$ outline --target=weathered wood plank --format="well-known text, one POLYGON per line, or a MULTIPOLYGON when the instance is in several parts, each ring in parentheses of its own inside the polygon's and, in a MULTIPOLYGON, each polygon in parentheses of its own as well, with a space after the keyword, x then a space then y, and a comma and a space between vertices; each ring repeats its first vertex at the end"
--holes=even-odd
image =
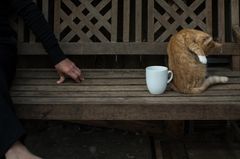
POLYGON ((117 31, 118 25, 117 27, 118 23, 117 25, 118 21, 118 0, 112 0, 112 26, 111 41, 113 42, 117 42, 117 31))
MULTIPOLYGON (((68 105, 75 104, 91 104, 102 105, 106 104, 113 105, 121 103, 120 105, 130 105, 139 104, 148 105, 155 104, 160 106, 165 104, 172 105, 180 104, 183 105, 199 104, 206 105, 213 105, 217 104, 221 105, 234 104, 239 105, 240 101, 239 96, 234 96, 228 97, 230 96, 219 97, 217 96, 211 97, 163 97, 155 96, 157 97, 140 97, 142 98, 136 97, 77 97, 79 98, 71 97, 67 98, 55 97, 13 97, 13 101, 17 104, 29 104, 70 104, 68 105)), ((239 114, 240 116, 240 112, 238 112, 239 114)))
MULTIPOLYGON (((28 119, 79 120, 181 120, 236 119, 240 119, 240 72, 234 71, 230 72, 225 70, 211 71, 210 74, 225 75, 230 77, 230 82, 227 84, 214 86, 204 93, 196 95, 184 95, 168 90, 162 95, 155 96, 148 93, 145 82, 145 70, 83 70, 86 80, 79 84, 74 83, 69 81, 61 86, 54 83, 58 76, 54 70, 32 70, 18 70, 17 74, 17 78, 11 92, 17 113, 21 118, 28 119)), ((168 32, 167 32, 157 39, 166 39, 170 35, 176 31, 175 25, 183 23, 183 27, 187 26, 186 21, 188 15, 197 21, 188 26, 194 27, 198 26, 212 34, 212 0, 205 1, 206 5, 205 12, 198 15, 192 13, 204 1, 201 0, 193 2, 191 8, 182 1, 176 1, 172 7, 167 1, 161 1, 147 0, 148 5, 147 8, 148 15, 147 26, 148 24, 147 42, 141 42, 142 30, 142 0, 136 0, 135 21, 136 29, 135 42, 129 44, 130 30, 130 0, 123 1, 123 42, 117 44, 118 30, 118 0, 112 0, 112 7, 110 11, 104 15, 98 13, 110 0, 101 2, 97 7, 92 6, 89 1, 85 0, 81 1, 82 5, 78 8, 73 3, 66 0, 62 1, 75 13, 69 16, 65 14, 61 6, 61 0, 54 1, 54 30, 58 39, 62 28, 67 26, 73 24, 72 20, 76 15, 80 15, 84 6, 90 13, 80 18, 90 31, 86 34, 81 31, 82 25, 72 25, 71 27, 74 31, 68 34, 63 40, 68 41, 77 33, 85 43, 59 43, 66 54, 71 55, 166 55, 166 49, 167 43, 160 43, 154 42, 154 32, 160 27, 156 25, 154 30, 154 17, 157 16, 157 20, 163 23, 168 32), (160 4, 176 18, 174 24, 170 25, 166 22, 170 19, 167 14, 161 15, 155 11, 155 2, 160 4), (110 40, 99 32, 100 26, 104 26, 111 34, 110 40), (92 35, 97 36, 102 43, 88 43, 92 35), (179 6, 183 11, 183 16, 178 15, 176 10, 179 6), (95 24, 89 21, 96 15, 98 22, 95 24), (206 24, 202 21, 206 16, 206 24), (61 24, 60 18, 64 19, 61 24), (107 21, 111 18, 111 22, 107 21)), ((20 22, 19 33, 19 51, 20 55, 43 55, 46 54, 40 43, 35 43, 35 37, 30 34, 30 43, 23 43, 24 39, 24 27, 20 22)), ((211 55, 233 55, 233 68, 240 68, 240 60, 239 43, 224 43, 222 53, 218 52, 211 53, 211 55)), ((224 17, 224 1, 218 2, 219 32, 219 37, 223 43, 225 39, 224 35, 225 21, 220 17, 224 17)), ((239 26, 239 1, 232 0, 231 7, 232 23, 239 26)), ((49 0, 43 1, 43 12, 48 18, 48 4, 49 0)))
MULTIPOLYGON (((238 31, 239 30, 234 27, 238 26, 239 28, 239 1, 237 0, 231 0, 231 19, 233 30, 236 34, 238 31)), ((237 56, 233 56, 232 59, 232 68, 233 70, 237 70, 240 71, 240 57, 239 55, 237 56)), ((232 36, 232 40, 234 40, 234 36, 232 36)), ((237 41, 239 41, 238 39, 237 41)))
MULTIPOLYGON (((140 79, 136 78, 137 79, 113 79, 115 80, 109 79, 93 79, 89 78, 82 82, 81 82, 80 86, 85 85, 107 85, 105 86, 114 85, 120 85, 118 86, 125 85, 145 85, 146 83, 146 82, 144 78, 140 79)), ((26 78, 23 78, 19 79, 15 79, 14 84, 15 85, 53 85, 57 85, 56 82, 59 79, 55 78, 57 79, 48 78, 50 79, 36 79, 26 78)), ((238 78, 230 78, 228 83, 231 84, 236 84, 240 83, 240 77, 238 78)), ((69 79, 67 79, 64 83, 63 85, 67 86, 68 85, 75 85, 73 80, 69 79)))
POLYGON ((233 40, 236 42, 240 43, 240 26, 236 25, 234 25, 232 26, 233 36, 233 40))
MULTIPOLYGON (((109 79, 93 79, 87 78, 89 79, 84 80, 84 82, 81 82, 80 86, 87 85, 120 85, 118 86, 125 85, 145 85, 146 83, 144 79, 113 79, 115 80, 109 79)), ((17 79, 14 81, 14 85, 51 85, 56 86, 57 84, 56 85, 57 78, 55 79, 49 78, 51 79, 35 79, 27 78, 23 78, 21 79, 17 79)), ((63 85, 75 85, 73 80, 69 79, 65 81, 63 85)), ((239 79, 240 81, 240 78, 239 79)))
MULTIPOLYGON (((72 91, 63 91, 65 92, 57 91, 53 91, 49 90, 51 91, 13 91, 11 92, 11 96, 16 97, 57 97, 70 98, 74 97, 78 98, 83 97, 155 97, 157 96, 156 95, 152 95, 147 91, 133 91, 129 92, 123 91, 110 91, 112 92, 106 91, 84 91, 80 92, 72 91)), ((159 95, 156 97, 177 97, 181 96, 184 97, 189 97, 193 96, 198 97, 212 97, 217 96, 221 97, 238 96, 240 99, 240 91, 238 90, 227 90, 227 95, 225 91, 211 90, 209 90, 201 94, 192 95, 184 94, 180 94, 176 92, 170 91, 166 91, 163 95, 159 95)))
POLYGON ((98 104, 90 104, 87 102, 84 104, 58 104, 21 104, 15 105, 16 112, 20 118, 25 119, 33 119, 56 120, 220 120, 239 120, 240 116, 240 110, 239 103, 233 103, 229 102, 229 104, 218 103, 209 105, 209 103, 201 104, 190 104, 184 105, 180 103, 174 105, 164 104, 158 105, 160 104, 150 104, 146 105, 142 104, 141 105, 137 104, 133 105, 125 104, 115 104, 117 105, 106 104, 102 105, 98 104))
POLYGON ((232 15, 231 19, 232 17, 231 22, 232 22, 232 26, 238 25, 239 27, 239 1, 237 0, 231 0, 231 17, 232 15))
MULTIPOLYGON (((110 72, 108 71, 117 72, 126 72, 130 73, 137 72, 143 72, 146 70, 142 69, 81 69, 85 72, 110 72)), ((222 72, 231 74, 232 73, 237 74, 235 73, 239 73, 239 71, 233 71, 230 69, 226 67, 210 67, 209 66, 208 71, 215 73, 220 73, 222 72)), ((17 71, 19 72, 23 71, 22 72, 30 71, 35 72, 54 72, 55 74, 56 70, 55 69, 47 68, 18 68, 17 71)))
MULTIPOLYGON (((167 53, 166 49, 167 45, 166 43, 149 42, 137 43, 122 43, 118 42, 120 43, 60 43, 61 46, 64 51, 68 55, 122 55, 166 55, 167 53)), ((19 54, 24 55, 42 55, 46 54, 45 50, 42 48, 41 44, 18 43, 19 54)), ((234 43, 224 43, 223 46, 222 52, 213 52, 209 54, 212 55, 238 55, 240 54, 239 50, 240 46, 240 44, 234 43)))
MULTIPOLYGON (((36 37, 32 30, 30 30, 29 33, 29 42, 31 43, 35 43, 36 41, 36 37)), ((33 0, 33 2, 37 4, 37 0, 33 0)))
POLYGON ((155 155, 155 159, 163 159, 163 155, 161 143, 159 139, 154 139, 154 145, 155 155))
POLYGON ((136 25, 134 26, 136 26, 135 41, 137 42, 141 42, 142 40, 142 0, 138 0, 134 3, 136 3, 136 23, 135 21, 136 25))
POLYGON ((218 39, 221 43, 225 42, 225 1, 218 1, 218 39))
POLYGON ((154 0, 148 0, 148 35, 147 33, 148 37, 147 41, 149 42, 153 42, 154 40, 154 0))
POLYGON ((240 71, 240 56, 232 56, 232 69, 236 71, 240 71))
POLYGON ((60 0, 55 0, 54 3, 54 24, 53 22, 54 26, 54 32, 57 39, 60 40, 60 34, 61 30, 60 21, 60 14, 61 4, 60 0))
MULTIPOLYGON (((86 86, 79 84, 74 84, 76 85, 67 86, 63 85, 53 86, 25 86, 27 85, 21 86, 17 86, 19 85, 14 86, 11 88, 12 90, 21 91, 147 91, 147 87, 145 85, 133 86, 94 86, 96 85, 90 86, 86 86)), ((240 89, 240 85, 238 84, 225 84, 223 85, 216 85, 211 87, 211 90, 226 90, 224 91, 231 90, 238 90, 240 89)))
MULTIPOLYGON (((107 79, 111 78, 113 79, 117 78, 124 79, 129 79, 133 78, 136 79, 141 78, 145 78, 145 69, 133 70, 132 71, 128 69, 124 70, 104 69, 106 70, 94 70, 82 69, 83 73, 86 78, 100 78, 107 79)), ((40 69, 19 69, 17 72, 16 77, 19 78, 24 78, 39 79, 50 78, 48 79, 54 78, 54 79, 58 78, 58 76, 55 70, 51 69, 42 70, 40 69)), ((223 71, 213 70, 209 69, 209 75, 213 75, 226 76, 234 78, 239 78, 240 76, 240 72, 238 71, 223 71)))
POLYGON ((43 0, 42 3, 42 13, 43 13, 46 20, 49 21, 49 0, 43 0))
POLYGON ((130 0, 124 0, 123 3, 124 7, 123 8, 123 42, 129 42, 130 32, 130 0))
POLYGON ((206 21, 207 25, 207 31, 211 36, 212 34, 213 24, 212 17, 213 19, 212 15, 213 17, 212 8, 212 0, 206 0, 206 17, 207 23, 206 21))

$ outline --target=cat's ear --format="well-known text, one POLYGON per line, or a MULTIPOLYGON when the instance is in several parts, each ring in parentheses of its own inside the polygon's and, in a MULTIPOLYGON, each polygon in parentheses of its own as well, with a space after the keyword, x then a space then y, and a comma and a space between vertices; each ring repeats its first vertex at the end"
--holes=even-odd
POLYGON ((222 44, 217 42, 214 42, 215 47, 217 48, 221 48, 222 46, 222 44))
POLYGON ((214 39, 210 36, 208 36, 208 37, 204 39, 203 45, 206 46, 212 42, 213 40, 214 39))

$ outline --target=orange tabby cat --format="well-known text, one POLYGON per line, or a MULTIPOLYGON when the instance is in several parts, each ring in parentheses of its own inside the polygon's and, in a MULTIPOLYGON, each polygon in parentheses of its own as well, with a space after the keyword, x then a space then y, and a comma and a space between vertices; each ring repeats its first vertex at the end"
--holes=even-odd
POLYGON ((219 83, 225 83, 229 80, 227 77, 215 76, 211 76, 206 79, 207 73, 207 66, 206 68, 207 61, 206 54, 212 50, 217 48, 221 48, 221 44, 214 42, 211 36, 204 32, 192 29, 183 29, 175 35, 171 37, 167 48, 169 61, 169 69, 173 71, 174 77, 172 83, 172 88, 176 91, 183 93, 201 93, 207 89, 211 85, 219 83))

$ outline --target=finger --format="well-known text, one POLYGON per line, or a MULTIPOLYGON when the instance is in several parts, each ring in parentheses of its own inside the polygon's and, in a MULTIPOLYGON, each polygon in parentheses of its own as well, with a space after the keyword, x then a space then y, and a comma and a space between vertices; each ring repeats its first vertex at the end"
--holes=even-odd
POLYGON ((80 81, 77 74, 73 71, 71 71, 68 75, 74 80, 78 83, 80 82, 80 81))
POLYGON ((74 66, 74 71, 76 71, 76 72, 80 77, 81 73, 81 70, 76 66, 74 66))
POLYGON ((82 81, 84 80, 84 77, 82 71, 76 66, 77 71, 81 74, 80 75, 79 79, 82 81))
POLYGON ((61 84, 62 83, 65 81, 65 76, 64 75, 60 75, 60 78, 57 82, 57 84, 61 84))
POLYGON ((81 73, 77 68, 75 68, 72 70, 74 73, 75 74, 79 77, 80 77, 81 73))
POLYGON ((85 80, 84 79, 82 76, 81 72, 76 69, 72 71, 77 75, 77 78, 81 81, 85 80))
POLYGON ((81 71, 76 65, 74 68, 75 75, 76 73, 78 75, 78 79, 81 81, 85 80, 84 79, 81 71))
POLYGON ((74 69, 76 69, 80 74, 81 72, 81 70, 75 65, 74 64, 74 69))
POLYGON ((81 72, 80 79, 82 81, 86 80, 85 79, 82 73, 81 72))

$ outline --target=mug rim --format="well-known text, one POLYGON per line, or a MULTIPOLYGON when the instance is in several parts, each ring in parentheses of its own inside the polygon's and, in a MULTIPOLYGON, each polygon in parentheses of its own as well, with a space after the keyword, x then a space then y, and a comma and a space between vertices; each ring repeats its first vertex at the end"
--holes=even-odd
POLYGON ((155 71, 167 71, 168 69, 168 67, 159 65, 154 65, 156 66, 150 66, 146 67, 146 70, 155 71))

